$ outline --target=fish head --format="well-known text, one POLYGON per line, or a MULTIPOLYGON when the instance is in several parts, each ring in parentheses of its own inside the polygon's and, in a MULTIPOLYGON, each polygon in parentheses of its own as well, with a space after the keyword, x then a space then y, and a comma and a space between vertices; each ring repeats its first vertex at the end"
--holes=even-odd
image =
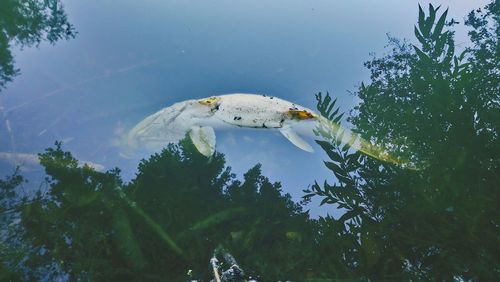
POLYGON ((314 131, 318 125, 320 120, 321 116, 311 110, 304 108, 300 108, 294 107, 286 111, 283 126, 291 126, 295 131, 301 135, 309 136, 314 138, 314 131))
POLYGON ((286 114, 289 119, 294 120, 299 120, 297 121, 304 120, 314 120, 318 119, 319 115, 307 109, 302 109, 292 108, 288 110, 286 114))
POLYGON ((211 110, 209 111, 215 112, 218 108, 219 107, 221 98, 217 96, 212 96, 210 97, 197 100, 198 104, 208 107, 211 110))

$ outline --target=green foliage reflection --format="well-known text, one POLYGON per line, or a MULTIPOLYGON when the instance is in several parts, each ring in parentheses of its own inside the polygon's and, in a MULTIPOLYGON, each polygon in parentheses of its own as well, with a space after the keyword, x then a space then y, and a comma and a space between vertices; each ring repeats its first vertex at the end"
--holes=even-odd
POLYGON ((75 38, 76 32, 73 26, 68 21, 60 0, 2 0, 0 10, 0 90, 20 72, 14 67, 14 59, 11 50, 13 45, 24 47, 36 46, 43 41, 47 41, 52 44, 61 39, 75 38))
POLYGON ((192 277, 210 277, 208 262, 214 251, 220 245, 224 246, 248 268, 247 274, 264 274, 274 280, 294 274, 295 267, 302 257, 301 247, 310 227, 307 214, 302 211, 300 206, 292 202, 289 195, 282 195, 279 183, 272 183, 261 175, 260 166, 255 166, 244 175, 244 181, 238 181, 224 164, 224 157, 218 153, 209 161, 197 152, 191 143, 184 141, 180 146, 171 145, 161 153, 141 162, 136 178, 128 184, 121 183, 118 169, 103 173, 86 166, 80 166, 70 153, 62 150, 60 142, 39 157, 47 173, 49 188, 46 194, 39 194, 30 201, 24 204, 20 214, 24 240, 30 248, 19 272, 26 277, 37 279, 47 276, 54 279, 66 276, 70 279, 115 280, 121 279, 144 280, 172 280, 187 279, 186 273, 190 269, 192 277), (269 263, 283 256, 291 258, 281 262, 269 263))
MULTIPOLYGON (((499 113, 499 48, 498 39, 500 6, 495 0, 484 9, 470 12, 465 23, 472 28, 469 34, 474 45, 456 56, 452 27, 456 22, 446 20, 447 11, 440 14, 431 4, 427 15, 420 7, 415 34, 419 44, 414 46, 391 38, 392 53, 382 58, 374 58, 365 64, 371 72, 371 82, 358 88, 357 94, 361 101, 350 119, 359 134, 375 143, 388 144, 391 152, 417 163, 424 161, 429 165, 423 170, 411 171, 341 148, 334 142, 318 142, 332 160, 325 163, 338 179, 337 183, 320 185, 316 183, 306 191, 306 199, 319 196, 324 204, 334 204, 346 212, 339 219, 331 219, 344 239, 352 238, 352 242, 340 247, 352 263, 350 267, 358 276, 371 279, 424 280, 495 280, 499 275, 499 209, 500 197, 498 181, 500 150, 498 139, 499 113)), ((318 109, 327 108, 329 100, 319 98, 318 109)))

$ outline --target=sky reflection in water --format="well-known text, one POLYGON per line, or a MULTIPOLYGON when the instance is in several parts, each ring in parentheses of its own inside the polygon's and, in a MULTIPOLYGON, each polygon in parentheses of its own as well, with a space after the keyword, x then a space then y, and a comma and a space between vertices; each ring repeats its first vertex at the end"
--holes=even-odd
MULTIPOLYGON (((342 108, 347 111, 357 102, 347 93, 367 77, 368 73, 362 65, 372 51, 381 54, 386 43, 386 31, 399 38, 413 38, 413 25, 416 21, 417 1, 352 2, 322 1, 313 4, 299 1, 243 2, 222 1, 212 2, 177 1, 125 1, 115 2, 64 2, 70 20, 79 33, 74 40, 60 42, 54 46, 42 43, 39 49, 31 48, 15 52, 16 64, 22 71, 0 96, 0 101, 12 131, 13 141, 0 143, 0 152, 11 153, 37 154, 60 139, 65 143, 64 148, 73 152, 78 159, 100 164, 107 169, 117 166, 122 168, 125 180, 133 177, 140 156, 130 159, 121 157, 115 143, 118 137, 147 115, 181 100, 235 92, 260 93, 276 96, 314 109, 314 93, 328 91, 337 97, 342 108)), ((239 175, 258 162, 263 163, 263 174, 274 180, 282 180, 286 191, 299 201, 303 189, 316 180, 331 179, 331 175, 321 162, 325 157, 319 147, 314 155, 298 150, 276 133, 252 131, 217 132, 217 149, 226 155, 227 163, 239 175)), ((469 10, 485 3, 462 1, 438 1, 445 7, 449 6, 451 16, 460 21, 469 10)), ((459 25, 456 37, 457 44, 466 42, 465 30, 459 25)), ((325 212, 315 208, 313 214, 325 212)))

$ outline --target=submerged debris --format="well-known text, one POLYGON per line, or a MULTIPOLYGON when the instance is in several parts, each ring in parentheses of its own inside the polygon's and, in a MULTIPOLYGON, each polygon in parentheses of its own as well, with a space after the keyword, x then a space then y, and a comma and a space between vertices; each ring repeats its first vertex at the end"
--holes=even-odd
POLYGON ((210 282, 227 282, 252 281, 256 281, 251 279, 246 279, 244 272, 237 262, 235 258, 227 251, 223 247, 219 246, 214 250, 214 254, 210 261, 210 265, 214 278, 210 282), (218 257, 222 257, 223 261, 219 261, 218 257))

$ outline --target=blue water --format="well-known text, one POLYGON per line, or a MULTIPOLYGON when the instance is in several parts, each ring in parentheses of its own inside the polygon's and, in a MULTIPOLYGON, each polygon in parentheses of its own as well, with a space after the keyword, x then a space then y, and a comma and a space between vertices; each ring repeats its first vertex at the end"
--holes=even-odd
MULTIPOLYGON (((328 91, 337 97, 343 111, 349 111, 357 103, 350 93, 362 81, 368 79, 368 73, 362 63, 370 58, 370 52, 382 54, 387 40, 386 33, 402 38, 413 38, 413 25, 416 21, 417 1, 392 1, 385 1, 233 1, 63 1, 69 19, 79 33, 75 39, 59 42, 53 46, 43 42, 39 47, 15 51, 16 66, 22 70, 0 95, 0 102, 11 130, 9 135, 6 124, 2 126, 1 152, 36 154, 62 139, 65 149, 71 151, 79 159, 102 165, 104 169, 121 167, 125 179, 133 178, 139 159, 148 155, 125 158, 121 156, 115 140, 142 119, 162 108, 182 100, 236 92, 268 94, 292 101, 310 108, 315 108, 314 93, 328 91)), ((300 151, 277 133, 254 131, 217 132, 217 150, 226 155, 227 163, 239 175, 257 163, 263 163, 263 174, 275 181, 282 181, 284 189, 298 201, 303 194, 302 190, 316 180, 332 179, 331 173, 323 166, 324 154, 316 145, 316 154, 300 151)), ((459 21, 470 10, 481 5, 487 1, 437 1, 450 8, 450 15, 459 21)), ((459 45, 466 42, 465 30, 459 25, 455 40, 459 45)), ((312 203, 312 215, 334 213, 334 210, 322 210, 312 203)), ((28 162, 24 162, 26 170, 37 170, 28 162)))

